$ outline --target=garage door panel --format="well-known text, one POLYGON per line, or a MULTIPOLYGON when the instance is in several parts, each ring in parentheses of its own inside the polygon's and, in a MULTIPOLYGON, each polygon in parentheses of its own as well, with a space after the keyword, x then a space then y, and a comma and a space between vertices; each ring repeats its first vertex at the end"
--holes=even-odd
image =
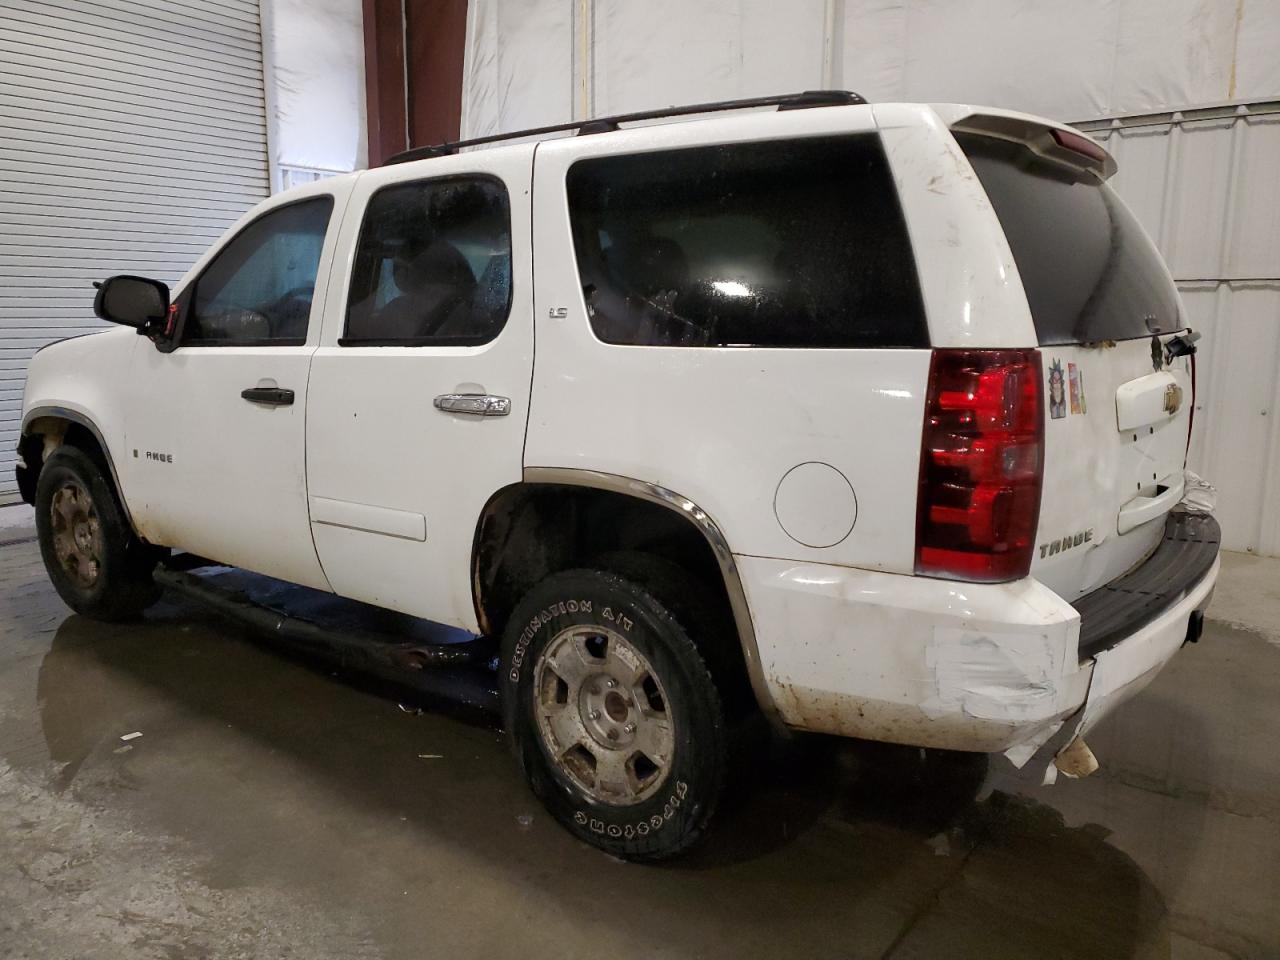
POLYGON ((72 240, 81 246, 97 248, 106 245, 117 247, 127 245, 131 250, 144 248, 149 244, 158 245, 170 250, 188 248, 203 250, 217 237, 216 232, 194 236, 175 227, 151 229, 138 223, 117 223, 114 230, 99 224, 32 224, 14 220, 8 221, 6 235, 8 242, 19 242, 34 246, 49 246, 61 248, 72 240))
POLYGON ((258 44, 258 29, 256 17, 246 15, 224 6, 221 16, 211 14, 197 6, 178 7, 176 3, 150 4, 137 2, 133 0, 115 0, 105 5, 97 0, 45 0, 45 6, 61 11, 70 11, 77 15, 96 15, 111 18, 123 13, 129 15, 132 21, 162 26, 169 29, 189 30, 194 27, 203 33, 247 46, 258 44))
POLYGON ((247 108, 262 94, 262 87, 238 84, 223 75, 194 70, 189 66, 160 68, 142 79, 129 71, 129 63, 98 59, 90 64, 77 59, 71 51, 53 51, 43 54, 32 54, 28 45, 16 31, 13 36, 0 37, 0 50, 16 64, 25 64, 34 70, 55 61, 60 72, 67 82, 94 83, 106 79, 124 90, 141 93, 172 93, 172 80, 180 73, 185 88, 189 88, 192 96, 215 99, 221 94, 230 102, 243 103, 247 108))
POLYGON ((104 118, 90 116, 76 118, 69 114, 37 114, 28 116, 11 113, 5 120, 11 129, 38 133, 46 129, 56 133, 79 135, 92 132, 93 142, 83 144, 83 150, 87 152, 100 143, 131 143, 141 146, 188 150, 202 150, 219 161, 247 162, 260 161, 265 168, 266 160, 265 143, 250 139, 231 141, 223 137, 211 137, 208 131, 190 135, 157 127, 147 130, 134 128, 122 130, 119 124, 104 118))
POLYGON ((7 175, 26 180, 26 174, 54 177, 57 181, 68 180, 96 183, 119 183, 142 187, 157 186, 182 189, 197 197, 205 195, 206 190, 215 197, 230 193, 237 196, 255 193, 264 181, 262 176, 248 173, 230 176, 221 176, 211 173, 203 175, 154 167, 148 168, 130 161, 116 162, 103 161, 89 162, 87 158, 69 157, 60 162, 54 157, 30 151, 0 149, 0 162, 7 175))
POLYGON ((73 38, 91 33, 95 45, 114 51, 144 54, 162 63, 178 63, 182 60, 217 63, 225 69, 233 66, 251 68, 259 54, 250 43, 231 43, 214 37, 198 28, 181 30, 181 57, 165 53, 165 46, 159 37, 167 32, 159 28, 149 16, 127 15, 120 5, 111 4, 118 12, 98 14, 82 13, 47 2, 37 6, 29 4, 7 4, 6 20, 18 29, 25 28, 40 35, 53 31, 73 38))
POLYGON ((30 28, 21 28, 10 24, 0 41, 7 53, 27 54, 27 62, 38 60, 38 64, 87 76, 144 87, 149 84, 170 85, 177 80, 192 84, 195 94, 224 87, 235 94, 261 95, 263 89, 261 83, 248 82, 235 73, 228 73, 203 60, 151 60, 151 69, 144 79, 131 72, 139 55, 138 51, 121 51, 99 50, 92 63, 85 63, 78 52, 79 42, 68 38, 61 30, 42 37, 30 28), (39 55, 30 53, 37 38, 41 43, 39 55))
POLYGON ((162 133, 170 129, 199 134, 208 128, 219 132, 229 140, 240 140, 241 127, 236 120, 205 114, 203 107, 188 114, 174 113, 167 122, 158 122, 159 114, 153 111, 143 112, 145 106, 124 103, 124 98, 114 99, 109 95, 97 96, 65 94, 53 89, 41 94, 30 84, 18 81, 6 81, 2 100, 19 102, 65 116, 77 116, 88 113, 125 125, 125 129, 151 130, 162 133))
MULTIPOLYGON (((20 191, 10 183, 0 184, 0 206, 11 197, 18 202, 25 196, 34 204, 56 205, 88 201, 90 205, 119 204, 140 209, 197 211, 202 215, 216 216, 220 214, 234 220, 250 205, 244 199, 254 194, 248 192, 211 199, 206 197, 182 196, 167 197, 155 191, 132 191, 77 182, 71 178, 57 179, 46 177, 39 181, 31 181, 28 190, 20 191)), ((266 177, 261 191, 259 198, 266 193, 266 177)))
POLYGON ((33 154, 57 157, 76 157, 85 162, 112 161, 125 165, 139 164, 152 170, 161 169, 177 173, 247 175, 246 162, 260 162, 263 158, 251 152, 225 159, 219 156, 195 155, 188 149, 174 146, 172 140, 167 141, 167 147, 139 143, 134 139, 111 140, 105 138, 89 144, 84 143, 82 129, 72 133, 55 130, 48 123, 42 131, 11 127, 5 141, 9 149, 29 151, 33 154))
POLYGON ((42 78, 28 83, 12 82, 8 85, 13 92, 29 91, 41 97, 53 96, 59 102, 108 110, 119 110, 123 107, 127 113, 134 107, 148 108, 149 113, 164 112, 166 108, 196 106, 200 109, 200 120, 237 130, 240 118, 255 113, 252 102, 228 98, 220 101, 210 96, 187 95, 187 91, 159 91, 137 90, 118 83, 108 92, 84 79, 47 80, 42 78))
MULTIPOLYGON (((204 116, 212 117, 229 116, 233 118, 255 113, 255 101, 261 100, 261 91, 227 91, 221 97, 212 84, 208 90, 189 88, 186 83, 176 92, 171 83, 152 87, 115 81, 108 92, 102 89, 91 74, 75 75, 62 69, 60 79, 51 82, 42 78, 26 84, 15 82, 11 84, 12 89, 34 91, 43 96, 50 93, 73 98, 83 103, 92 103, 96 100, 104 101, 104 108, 113 108, 120 104, 149 107, 151 113, 162 112, 165 106, 176 104, 186 108, 197 105, 201 107, 204 116)), ((34 66, 29 62, 22 64, 23 58, 0 48, 0 53, 17 65, 34 66)))
MULTIPOLYGON (((102 278, 104 269, 117 265, 126 257, 130 262, 140 259, 131 254, 124 253, 114 261, 108 258, 96 259, 90 264, 71 265, 61 262, 53 264, 23 264, 21 269, 15 269, 12 274, 35 278, 35 283, 30 279, 24 279, 24 283, 29 286, 37 284, 41 277, 74 281, 85 285, 102 278)), ((62 284, 55 288, 50 288, 47 295, 54 296, 61 296, 61 290, 75 284, 62 284)), ((173 263, 185 270, 195 258, 188 259, 174 259, 173 263)))
POLYGON ((88 189, 77 191, 70 187, 60 196, 44 185, 34 186, 20 192, 15 188, 10 189, 0 182, 0 216, 9 209, 17 212, 50 209, 57 205, 60 210, 98 211, 103 214, 102 222, 111 222, 123 215, 131 217, 164 216, 177 215, 194 218, 207 225, 228 224, 238 218, 245 208, 237 202, 206 203, 174 202, 161 196, 150 202, 141 202, 136 195, 126 197, 102 196, 102 192, 88 189))
POLYGON ((51 0, 37 5, 25 0, 0 0, 0 130, 0 165, 6 173, 0 181, 0 411, 0 503, 16 494, 12 471, 21 411, 21 394, 30 357, 49 343, 106 329, 92 314, 93 281, 121 272, 148 274, 172 283, 268 189, 265 116, 258 7, 254 0, 51 0))
POLYGON ((56 213, 38 213, 17 204, 0 205, 0 215, 15 230, 43 224, 50 230, 101 230, 125 232, 135 230, 145 233, 162 233, 180 236, 214 239, 221 233, 221 226, 208 221, 207 217, 178 213, 150 211, 141 212, 128 209, 94 211, 92 216, 82 211, 63 211, 56 213))

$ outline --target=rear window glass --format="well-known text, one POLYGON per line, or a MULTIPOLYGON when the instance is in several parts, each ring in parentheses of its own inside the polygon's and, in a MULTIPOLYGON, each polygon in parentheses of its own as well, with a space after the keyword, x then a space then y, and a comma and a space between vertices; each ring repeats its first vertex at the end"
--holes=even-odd
POLYGON ((355 254, 345 333, 339 345, 459 346, 484 344, 495 338, 506 323, 511 299, 510 219, 507 192, 502 183, 487 176, 459 176, 396 184, 379 189, 370 199, 355 254))
POLYGON ((979 135, 959 134, 957 139, 975 169, 999 217, 1021 276, 1041 345, 1055 345, 1141 338, 1178 329, 1181 325, 1176 291, 1158 252, 1118 195, 1092 172, 1070 169, 1042 159, 1022 145, 979 135))
POLYGON ((926 347, 928 340, 913 256, 894 186, 878 136, 867 134, 723 145, 580 160, 570 168, 567 185, 576 254, 586 304, 596 336, 609 343, 668 346, 869 347, 926 347))

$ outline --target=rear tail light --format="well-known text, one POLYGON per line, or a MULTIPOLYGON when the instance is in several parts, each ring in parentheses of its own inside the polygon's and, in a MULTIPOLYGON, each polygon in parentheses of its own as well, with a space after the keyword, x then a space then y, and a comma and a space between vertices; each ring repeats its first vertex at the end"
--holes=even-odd
POLYGON ((981 582, 998 582, 1021 578, 1029 572, 1039 511, 1043 473, 1044 435, 1041 358, 1037 350, 984 350, 940 349, 933 351, 923 433, 918 508, 915 569, 918 574, 981 582))

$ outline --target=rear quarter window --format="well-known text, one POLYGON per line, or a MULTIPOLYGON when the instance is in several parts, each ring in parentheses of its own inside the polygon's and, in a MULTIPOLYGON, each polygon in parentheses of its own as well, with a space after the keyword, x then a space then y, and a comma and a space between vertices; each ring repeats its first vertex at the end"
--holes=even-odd
POLYGON ((567 188, 576 257, 586 306, 596 335, 607 343, 662 346, 838 348, 928 346, 928 335, 912 251, 891 174, 877 134, 865 134, 721 145, 578 160, 569 170, 567 188))
POLYGON ((1022 144, 962 132, 955 137, 975 170, 999 218, 1017 264, 1041 345, 1057 345, 1140 338, 1172 331, 1182 327, 1176 290, 1158 251, 1118 195, 1094 173, 1047 161, 1022 144))

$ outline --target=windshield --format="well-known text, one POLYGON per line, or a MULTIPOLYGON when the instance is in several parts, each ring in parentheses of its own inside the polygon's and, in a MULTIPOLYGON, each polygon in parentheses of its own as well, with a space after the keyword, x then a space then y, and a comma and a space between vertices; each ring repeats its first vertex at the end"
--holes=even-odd
POLYGON ((956 138, 977 173, 1003 226, 1022 280, 1041 346, 1130 339, 1171 332, 1182 326, 1175 286, 1157 250, 1119 196, 1092 172, 1067 168, 1039 157, 1024 145, 973 134, 957 134, 956 138))

